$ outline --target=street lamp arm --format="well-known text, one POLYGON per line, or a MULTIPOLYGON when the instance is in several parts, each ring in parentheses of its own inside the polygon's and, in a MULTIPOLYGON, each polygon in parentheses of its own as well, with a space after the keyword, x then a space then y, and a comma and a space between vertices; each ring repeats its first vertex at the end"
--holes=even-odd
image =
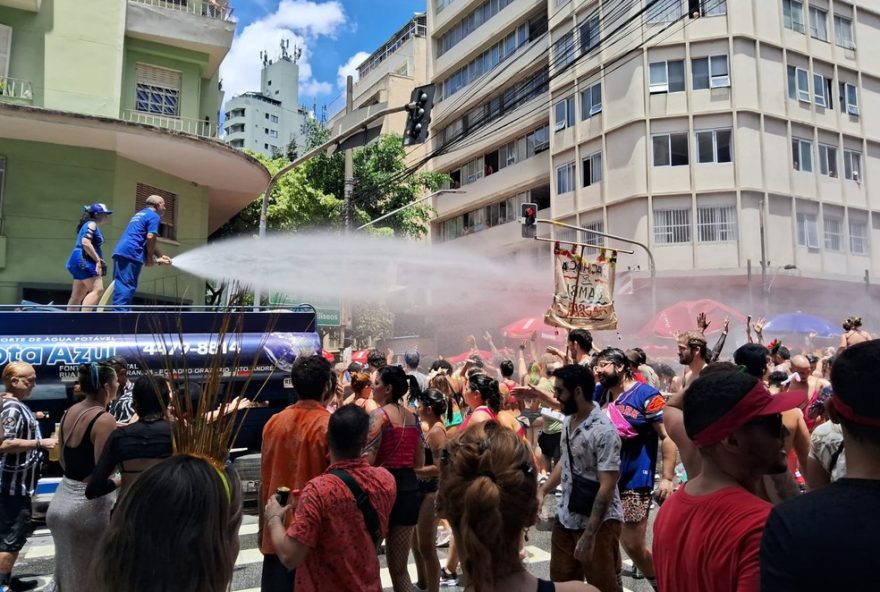
POLYGON ((392 114, 403 111, 408 107, 400 106, 383 109, 377 112, 358 124, 346 130, 286 165, 271 177, 263 195, 259 227, 259 238, 265 237, 267 230, 267 223, 269 198, 278 180, 292 170, 333 146, 341 143, 355 135, 362 132, 367 128, 368 124, 392 114))
POLYGON ((541 219, 537 219, 535 223, 545 223, 560 227, 572 229, 583 232, 589 233, 634 245, 644 249, 648 256, 649 260, 649 269, 651 278, 655 278, 655 264, 653 255, 650 249, 643 243, 627 238, 598 231, 552 220, 541 219))
POLYGON ((447 190, 443 189, 419 198, 394 210, 376 218, 356 228, 356 230, 361 230, 390 217, 402 211, 436 196, 447 193, 466 193, 465 191, 457 190, 447 190))

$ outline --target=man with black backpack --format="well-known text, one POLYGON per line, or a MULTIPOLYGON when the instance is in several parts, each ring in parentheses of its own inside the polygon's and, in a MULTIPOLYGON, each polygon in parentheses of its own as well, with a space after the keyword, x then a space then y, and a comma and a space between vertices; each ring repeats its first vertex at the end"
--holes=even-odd
POLYGON ((295 591, 299 592, 353 590, 368 592, 382 592, 376 545, 387 532, 389 516, 395 500, 396 490, 394 477, 384 468, 370 466, 362 456, 369 425, 369 415, 355 404, 340 407, 330 418, 327 434, 331 463, 326 472, 309 481, 298 496, 296 491, 291 492, 290 505, 282 506, 275 496, 271 496, 265 508, 266 529, 281 562, 289 569, 296 569, 295 591), (293 515, 288 527, 284 529, 284 517, 289 510, 293 515))

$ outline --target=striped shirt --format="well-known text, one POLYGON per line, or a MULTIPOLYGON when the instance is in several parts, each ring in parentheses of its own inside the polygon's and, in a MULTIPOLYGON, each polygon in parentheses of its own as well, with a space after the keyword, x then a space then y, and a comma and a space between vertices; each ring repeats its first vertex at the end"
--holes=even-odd
MULTIPOLYGON (((15 496, 31 496, 35 489, 42 457, 42 452, 38 450, 28 450, 17 453, 10 453, 0 454, 0 494, 15 496)), ((35 440, 41 438, 39 426, 35 417, 31 410, 21 402, 15 399, 3 398, 2 403, 2 411, 0 411, 0 425, 3 431, 4 439, 14 439, 35 440)))
POLYGON ((133 383, 129 380, 123 388, 121 393, 114 402, 109 405, 109 412, 113 415, 117 422, 125 424, 130 423, 135 414, 133 403, 133 383))

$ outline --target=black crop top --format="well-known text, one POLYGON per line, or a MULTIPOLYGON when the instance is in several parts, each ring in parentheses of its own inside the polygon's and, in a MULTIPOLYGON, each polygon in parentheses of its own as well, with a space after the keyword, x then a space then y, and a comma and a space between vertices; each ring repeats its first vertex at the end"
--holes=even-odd
POLYGON ((95 466, 95 457, 94 444, 91 439, 91 432, 95 423, 104 412, 102 410, 94 417, 88 425, 79 445, 75 447, 69 446, 65 444, 62 453, 64 456, 64 474, 67 478, 79 481, 83 481, 93 473, 95 466))

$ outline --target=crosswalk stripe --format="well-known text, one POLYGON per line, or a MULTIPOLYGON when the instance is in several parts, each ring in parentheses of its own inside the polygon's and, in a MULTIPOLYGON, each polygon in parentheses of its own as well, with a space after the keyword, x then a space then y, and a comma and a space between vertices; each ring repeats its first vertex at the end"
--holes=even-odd
POLYGON ((31 546, 28 551, 23 556, 28 559, 32 559, 55 556, 55 545, 53 544, 45 545, 31 546))
POLYGON ((254 548, 244 549, 240 551, 236 560, 235 565, 237 567, 250 564, 258 563, 262 563, 263 559, 263 556, 259 549, 260 548, 254 548))

